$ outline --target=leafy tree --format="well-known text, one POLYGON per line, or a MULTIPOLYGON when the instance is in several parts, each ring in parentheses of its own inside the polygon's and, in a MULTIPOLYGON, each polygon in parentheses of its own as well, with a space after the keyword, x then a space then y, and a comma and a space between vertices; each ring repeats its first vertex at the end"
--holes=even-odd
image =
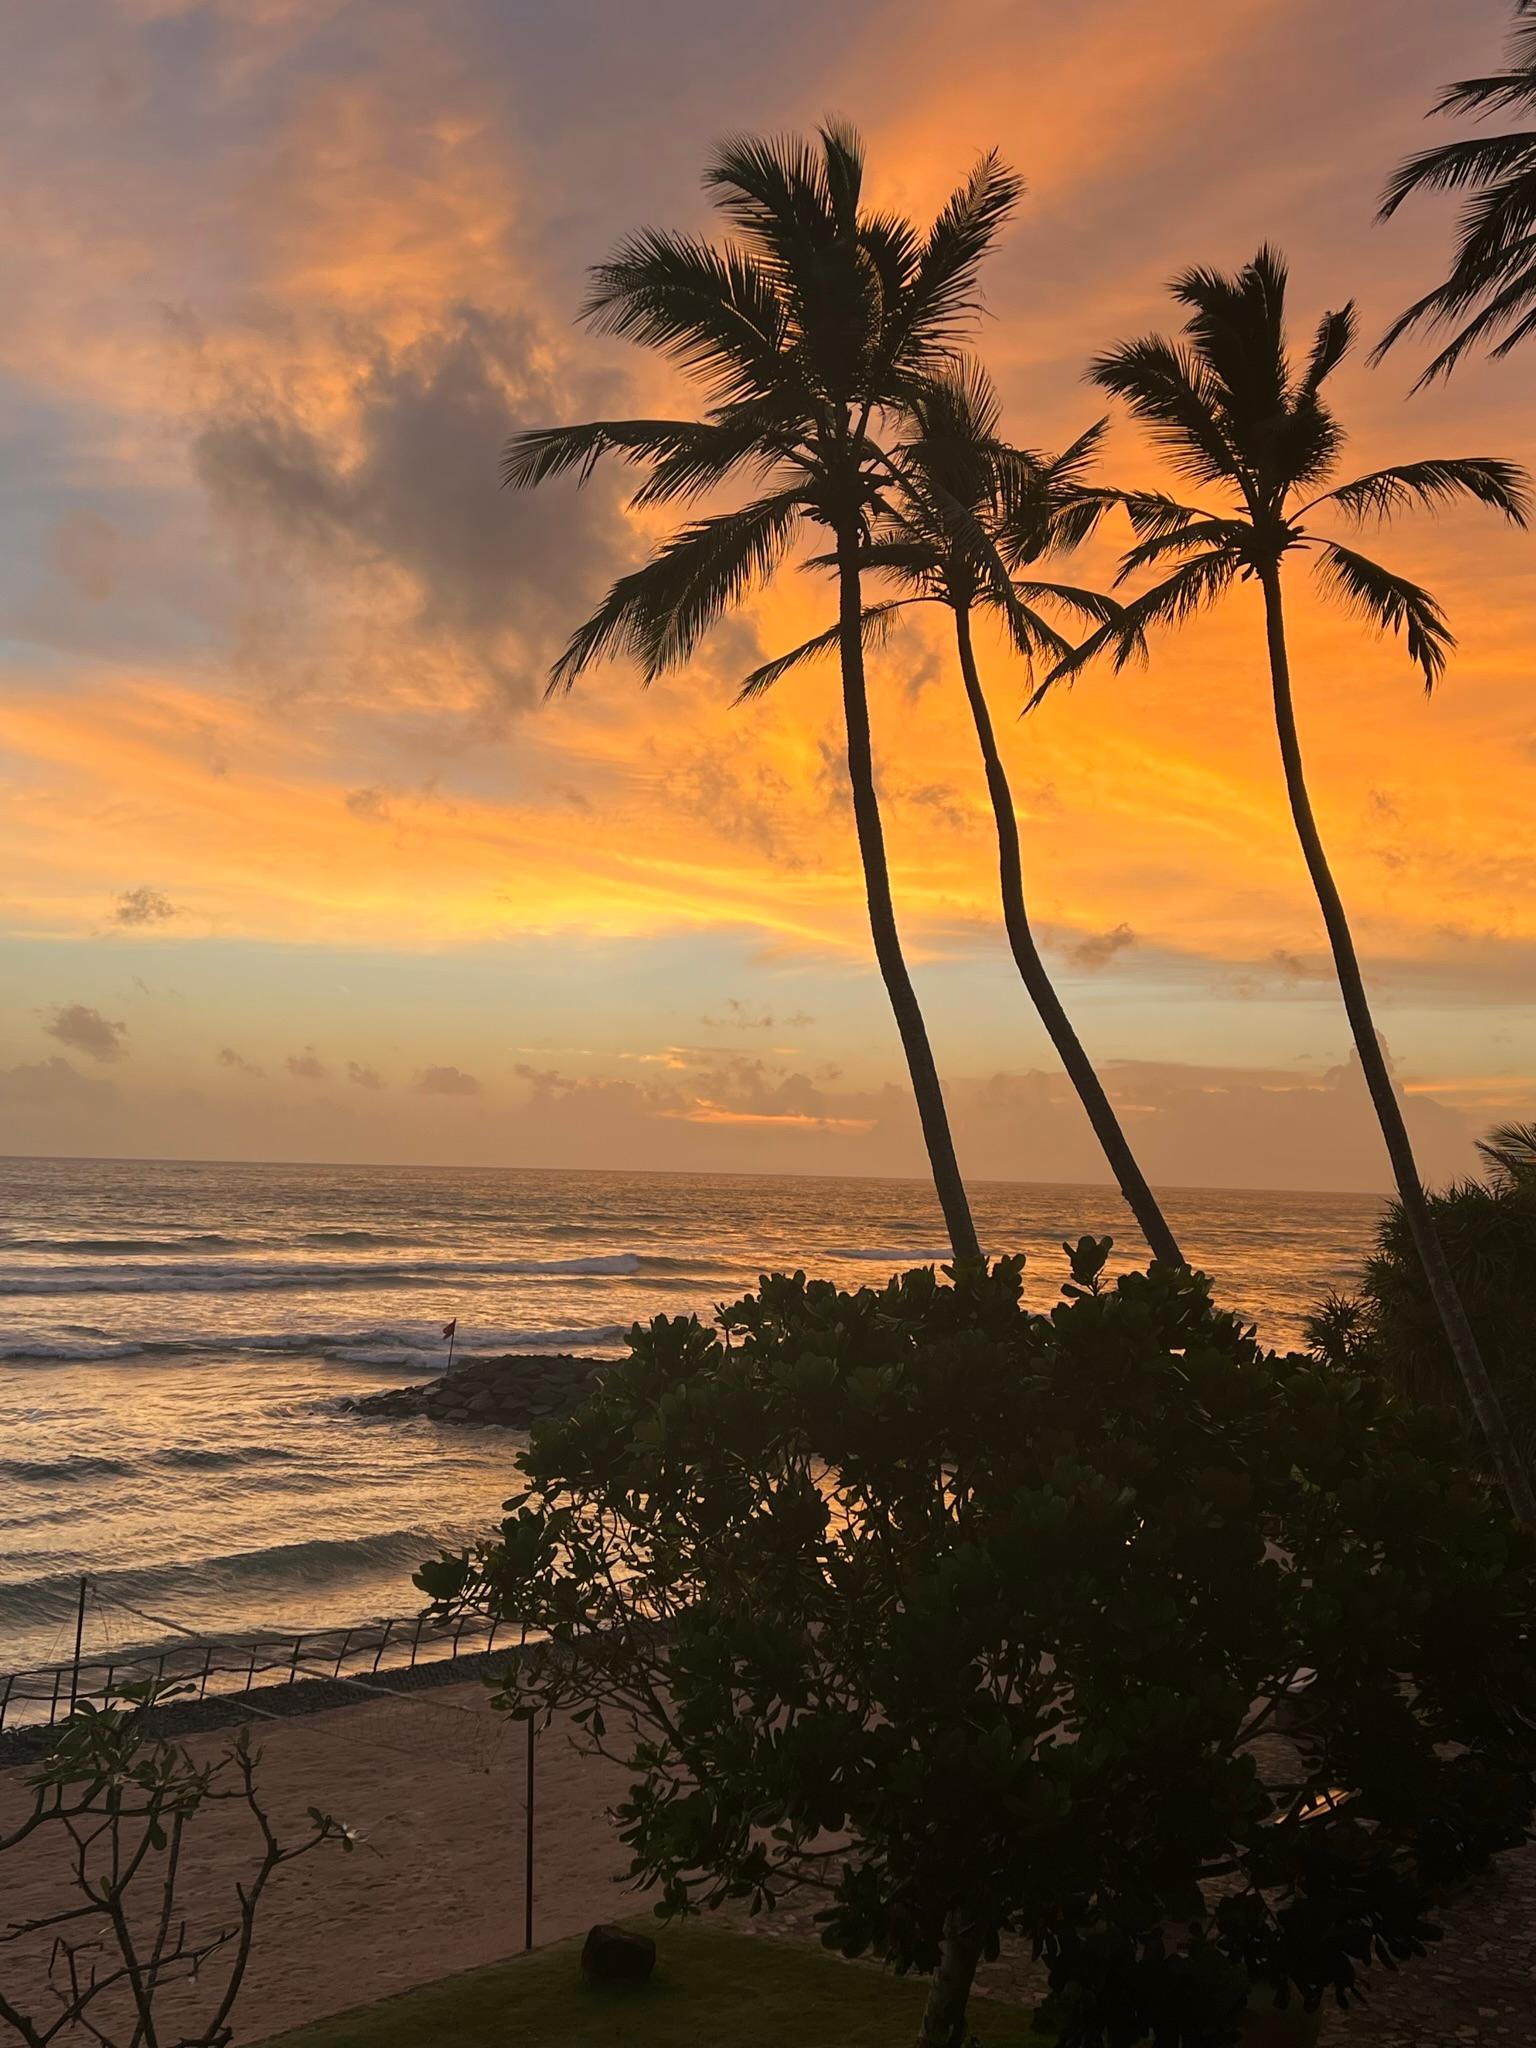
MULTIPOLYGON (((1424 327, 1456 330, 1419 379, 1417 389, 1450 373, 1468 351, 1482 345, 1497 359, 1510 354, 1536 329, 1536 129, 1518 129, 1446 142, 1406 159, 1389 182, 1378 217, 1391 218, 1409 197, 1426 190, 1470 193, 1460 217, 1455 258, 1448 278, 1400 314, 1376 349, 1376 360, 1408 333, 1424 327)), ((1517 0, 1507 69, 1449 85, 1430 112, 1485 117, 1511 109, 1527 114, 1536 109, 1536 0, 1517 0)))
MULTIPOLYGON (((0 1858, 24 1857, 45 1883, 51 1861, 69 1882, 68 1901, 8 1927, 0 1936, 14 1958, 0 1987, 0 2033, 30 2048, 88 2038, 109 2048, 151 2048, 174 2037, 179 2048, 224 2048, 235 2039, 230 2019, 244 1981, 265 1889, 280 1869, 331 1842, 350 1852, 354 1837, 342 1824, 314 1807, 301 1835, 280 1841, 258 1788, 260 1756, 242 1727, 217 1759, 198 1765, 186 1750, 152 1733, 148 1715, 179 1688, 152 1685, 123 1688, 120 1704, 78 1703, 57 1731, 44 1761, 30 1778, 31 1806, 0 1838, 0 1858), (232 1886, 226 1923, 206 1933, 188 1932, 184 1855, 200 1815, 221 1804, 238 1804, 254 1821, 257 1847, 250 1870, 232 1886), (33 2000, 20 1989, 15 1960, 20 1945, 48 1955, 33 2000), (167 1991, 180 1995, 175 2023, 166 2015, 167 1991)), ((198 1896, 193 1907, 206 1913, 211 1901, 198 1896)))
MULTIPOLYGON (((1040 956, 1029 918, 1016 813, 975 657, 970 620, 978 609, 996 617, 1025 658, 1067 656, 1072 647, 1039 607, 1063 610, 1097 625, 1122 614, 1112 601, 1081 587, 1018 577, 1018 568, 1087 537, 1103 506, 1081 484, 1102 435, 1102 422, 1050 462, 1013 448, 1001 439, 998 395, 980 364, 962 361, 913 395, 909 437, 891 452, 900 487, 886 495, 871 522, 860 562, 908 593, 866 608, 866 629, 883 635, 896 611, 923 603, 943 604, 953 616, 960 670, 981 750, 997 835, 1005 926, 1018 971, 1089 1119, 1125 1199, 1156 1259, 1181 1264, 1182 1254, 1040 956)), ((742 696, 759 695, 790 670, 837 647, 835 627, 751 673, 742 696)))
MULTIPOLYGON (((1487 1170, 1481 1179, 1469 1177, 1429 1196, 1431 1213, 1521 1455, 1528 1463, 1536 1453, 1536 1124, 1511 1123, 1491 1131, 1479 1146, 1487 1170)), ((1375 1253, 1366 1262, 1358 1297, 1330 1296, 1307 1322, 1306 1338, 1317 1354, 1347 1371, 1369 1366, 1412 1400, 1455 1407, 1462 1390, 1400 1204, 1390 1204, 1381 1223, 1375 1253)))
POLYGON ((1189 312, 1181 341, 1154 335, 1115 347, 1092 364, 1093 380, 1126 400, 1181 478, 1222 492, 1226 502, 1209 509, 1152 493, 1118 493, 1139 538, 1123 559, 1122 575, 1175 563, 1170 573, 1127 606, 1125 621, 1103 627, 1055 674, 1068 674, 1107 645, 1120 663, 1141 649, 1140 635, 1150 626, 1181 623, 1223 596, 1238 578, 1256 580, 1263 595, 1273 704, 1291 812, 1324 921, 1355 1045, 1385 1141, 1404 1218, 1469 1399, 1517 1516, 1536 1523, 1536 1494, 1512 1442, 1425 1198, 1400 1105, 1378 1037, 1344 907, 1329 866, 1308 793, 1296 721, 1283 606, 1283 569, 1289 557, 1309 553, 1323 592, 1380 630, 1400 632, 1431 693, 1455 642, 1439 606, 1425 589, 1315 529, 1312 516, 1325 510, 1357 522, 1469 497, 1523 526, 1529 513, 1529 478, 1516 464, 1493 457, 1431 459, 1393 465, 1326 489, 1346 438, 1322 391, 1353 343, 1353 305, 1324 315, 1305 366, 1293 365, 1283 330, 1287 271, 1278 253, 1264 247, 1236 276, 1196 268, 1174 280, 1173 295, 1189 312))
POLYGON ((1051 1314, 1024 1311, 1020 1259, 900 1276, 876 1292, 775 1275, 716 1319, 656 1319, 583 1410, 536 1435, 498 1536, 424 1567, 416 1582, 447 1609, 485 1607, 551 1639, 506 1667, 501 1704, 523 1715, 570 1710, 591 1744, 635 1773, 618 1817, 636 1881, 659 1885, 663 1915, 812 1889, 829 1945, 934 1974, 921 2040, 931 2048, 962 2043, 972 1971, 1009 1934, 1046 1957, 1062 2048, 1124 2048, 1149 2036, 1195 2048, 1236 2040, 1247 2000, 1350 1998, 1365 1967, 1420 1951, 1431 1889, 1525 1837, 1536 1552, 1428 1417, 1392 1402, 1376 1380, 1265 1352, 1182 1266, 1102 1280, 1110 1240, 1084 1238, 1071 1252, 1073 1278, 1051 1314))
POLYGON ((710 405, 702 420, 615 420, 520 434, 509 444, 502 473, 509 485, 528 486, 573 469, 585 478, 606 453, 649 466, 636 505, 692 503, 719 487, 749 481, 759 493, 737 508, 696 518, 673 533, 641 568, 619 579, 555 664, 550 686, 565 689, 597 658, 620 654, 636 660, 647 683, 690 658, 704 632, 780 568, 807 527, 832 534, 839 589, 838 647, 852 799, 875 951, 905 1051, 939 1200, 956 1258, 979 1258, 980 1250, 957 1164, 938 1074, 897 932, 873 769, 864 659, 860 555, 892 473, 882 439, 920 389, 950 361, 978 311, 978 269, 1017 202, 1018 182, 993 154, 985 156, 924 233, 904 218, 863 205, 863 148, 850 129, 829 124, 817 140, 741 138, 721 147, 705 177, 732 233, 722 244, 649 228, 633 236, 596 272, 584 315, 595 328, 654 347, 703 382, 710 405))

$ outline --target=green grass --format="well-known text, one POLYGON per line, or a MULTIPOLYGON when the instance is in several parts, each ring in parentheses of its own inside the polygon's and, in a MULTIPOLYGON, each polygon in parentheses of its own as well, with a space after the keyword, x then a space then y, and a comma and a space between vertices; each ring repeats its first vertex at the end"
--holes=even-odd
MULTIPOLYGON (((798 1940, 770 1940, 716 1924, 668 1928, 640 1921, 658 1942, 657 1970, 647 1987, 594 1989, 579 1974, 580 1939, 562 1942, 507 1963, 455 1976, 282 2036, 266 2048, 717 2048, 781 2048, 786 2041, 812 2041, 833 2048, 902 2048, 915 2037, 926 1984, 848 1964, 798 1940)), ((1039 2048, 1040 2036, 1030 2034, 1028 2011, 989 2000, 972 2000, 971 2029, 986 2048, 1039 2048)))

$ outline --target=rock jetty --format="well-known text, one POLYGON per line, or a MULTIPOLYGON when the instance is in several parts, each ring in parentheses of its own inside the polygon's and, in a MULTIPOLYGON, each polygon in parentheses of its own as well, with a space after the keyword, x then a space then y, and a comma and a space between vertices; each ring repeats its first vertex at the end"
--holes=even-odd
POLYGON ((345 1409, 361 1416, 423 1417, 450 1424, 492 1425, 524 1430, 547 1418, 567 1412, 581 1400, 613 1361, 569 1355, 517 1355, 470 1360, 449 1374, 423 1385, 387 1390, 344 1402, 345 1409))

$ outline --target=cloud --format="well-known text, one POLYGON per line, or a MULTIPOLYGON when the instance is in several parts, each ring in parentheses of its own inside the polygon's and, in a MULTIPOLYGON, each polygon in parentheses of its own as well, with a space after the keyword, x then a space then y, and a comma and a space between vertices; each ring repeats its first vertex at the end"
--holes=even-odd
MULTIPOLYGON (((329 588, 328 606, 354 609, 375 677, 393 661, 402 677, 419 684, 423 662, 492 691, 503 703, 536 703, 548 663, 636 545, 620 510, 622 481, 605 473, 590 487, 546 486, 534 495, 503 493, 496 476, 497 451, 516 429, 568 417, 572 402, 550 371, 550 346, 533 317, 461 304, 443 309, 434 328, 402 347, 356 326, 347 333, 356 396, 348 417, 325 429, 276 396, 272 380, 230 394, 195 436, 195 468, 217 511, 249 540, 285 545, 285 577, 298 565, 329 588), (385 638, 366 621, 398 609, 399 630, 385 638)), ((362 790, 347 799, 357 815, 380 816, 385 792, 362 790)))
POLYGON ((363 787, 348 792, 344 799, 347 810, 360 819, 386 823, 392 816, 390 793, 378 787, 363 787))
POLYGON ((1136 935, 1127 923, 1122 922, 1109 931, 1088 937, 1070 948, 1070 957, 1080 966, 1092 970, 1106 966, 1123 950, 1133 947, 1137 942, 1136 935))
POLYGON ((122 891, 117 898, 112 913, 112 921, 119 926, 134 927, 148 926, 168 922, 179 915, 178 909, 163 892, 145 885, 122 891))
POLYGON ((250 1061, 235 1049, 229 1046, 223 1046, 217 1056, 220 1065, 233 1070, 245 1073, 253 1077, 261 1077, 264 1073, 264 1068, 250 1061))
POLYGON ((366 1090, 375 1091, 382 1089, 384 1085, 381 1075, 377 1070, 369 1066, 363 1065, 354 1060, 348 1060, 347 1065, 347 1077, 350 1083, 366 1090))
POLYGON ((55 1007, 44 1028, 46 1032, 74 1050, 100 1062, 114 1062, 124 1057, 127 1028, 123 1022, 105 1019, 95 1008, 79 1004, 55 1007))
POLYGON ((412 1084, 413 1091, 420 1094, 446 1096, 476 1096, 483 1092, 481 1083, 478 1078, 452 1065, 428 1066, 417 1075, 412 1084))
POLYGON ((327 1069, 309 1047, 301 1054, 288 1056, 285 1061, 286 1070, 291 1076, 308 1081, 318 1081, 326 1077, 327 1069))
POLYGON ((699 1021, 710 1028, 745 1030, 771 1029, 775 1021, 774 1015, 766 1009, 760 1009, 737 998, 727 998, 725 1006, 725 1015, 718 1017, 703 1014, 699 1021))

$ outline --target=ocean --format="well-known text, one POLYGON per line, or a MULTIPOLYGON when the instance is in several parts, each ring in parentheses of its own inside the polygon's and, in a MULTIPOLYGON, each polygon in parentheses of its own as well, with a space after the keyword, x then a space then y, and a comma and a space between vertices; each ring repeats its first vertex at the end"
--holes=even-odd
MULTIPOLYGON (((0 1159, 0 1673, 69 1655, 79 1573, 89 1571, 104 1591, 195 1632, 223 1635, 340 1626, 417 1609, 410 1572, 441 1543, 467 1539, 496 1519, 512 1483, 516 1435, 409 1420, 356 1419, 339 1411, 344 1397, 436 1376, 446 1363, 442 1326, 456 1317, 459 1359, 520 1349, 618 1354, 634 1320, 710 1309, 748 1288, 761 1271, 802 1267, 854 1286, 945 1255, 937 1207, 928 1184, 918 1181, 0 1159)), ((1349 1284, 1381 1206, 1375 1197, 1171 1190, 1166 1205, 1187 1253, 1272 1343, 1295 1341, 1303 1315, 1330 1285, 1349 1284)), ((1048 1306, 1064 1277, 1062 1238, 1111 1232, 1122 1265, 1142 1247, 1110 1188, 992 1183, 972 1190, 979 1228, 988 1251, 1026 1251, 1030 1300, 1048 1306)), ((92 1651, 150 1639, 149 1626, 105 1605, 92 1613, 92 1651)))

